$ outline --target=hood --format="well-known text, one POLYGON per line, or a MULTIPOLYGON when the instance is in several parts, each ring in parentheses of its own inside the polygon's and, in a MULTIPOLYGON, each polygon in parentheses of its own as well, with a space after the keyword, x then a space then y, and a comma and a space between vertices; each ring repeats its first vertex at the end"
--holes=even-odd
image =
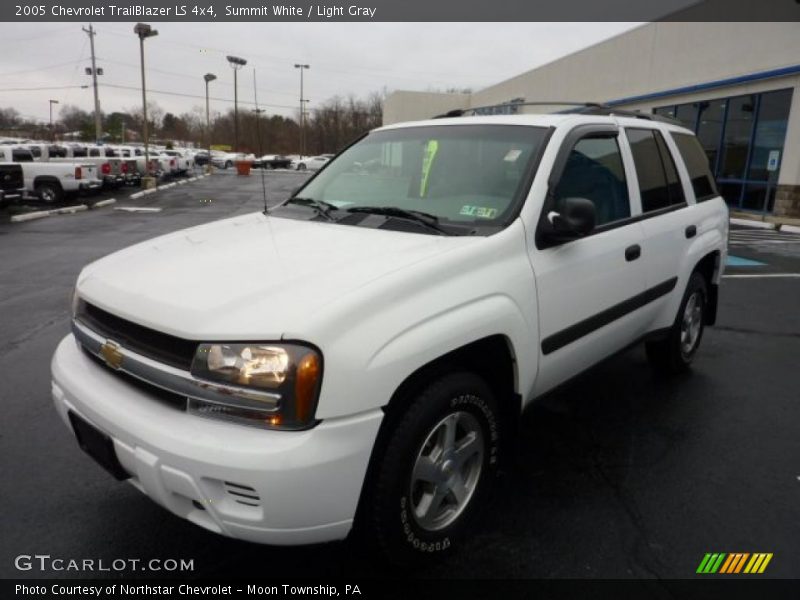
POLYGON ((267 216, 256 213, 180 231, 147 241, 110 255, 86 267, 79 278, 78 291, 83 299, 107 311, 150 328, 184 338, 198 340, 279 339, 286 330, 299 331, 311 316, 317 317, 329 305, 364 286, 373 285, 384 276, 475 241, 469 237, 450 237, 391 231, 267 216))

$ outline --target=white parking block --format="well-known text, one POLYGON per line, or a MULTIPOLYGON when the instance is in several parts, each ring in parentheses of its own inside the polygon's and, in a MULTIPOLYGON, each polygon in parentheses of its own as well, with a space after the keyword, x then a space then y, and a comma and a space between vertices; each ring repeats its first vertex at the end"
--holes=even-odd
POLYGON ((730 223, 734 225, 763 229, 776 229, 776 225, 774 223, 770 223, 761 221, 755 221, 747 219, 734 218, 730 218, 730 223))
POLYGON ((800 233, 800 226, 791 225, 787 224, 784 224, 780 227, 780 231, 785 232, 796 233, 800 233))
POLYGON ((23 222, 42 218, 50 216, 50 211, 38 211, 11 216, 10 221, 14 223, 19 222, 23 222))
POLYGON ((162 211, 162 208, 150 207, 116 207, 113 209, 117 211, 132 212, 155 213, 162 211))
POLYGON ((96 203, 91 206, 92 209, 104 207, 116 203, 116 199, 115 198, 111 198, 96 203))
POLYGON ((79 204, 81 205, 76 205, 64 207, 56 209, 50 210, 50 214, 71 214, 88 210, 88 206, 84 204, 79 204))
POLYGON ((137 192, 129 196, 130 199, 136 199, 141 197, 144 195, 144 191, 139 191, 141 192, 137 192))
POLYGON ((142 195, 149 195, 154 193, 158 191, 158 188, 149 188, 151 189, 147 189, 142 192, 141 191, 142 195))

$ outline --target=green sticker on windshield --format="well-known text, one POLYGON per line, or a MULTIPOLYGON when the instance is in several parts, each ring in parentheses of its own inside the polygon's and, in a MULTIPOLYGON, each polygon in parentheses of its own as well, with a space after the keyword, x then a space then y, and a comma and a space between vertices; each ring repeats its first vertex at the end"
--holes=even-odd
POLYGON ((425 147, 422 163, 420 187, 420 198, 425 197, 427 193, 428 180, 431 168, 438 149, 438 141, 434 140, 429 140, 425 147))
POLYGON ((492 219, 496 218, 498 211, 496 208, 492 208, 472 205, 463 205, 459 213, 460 215, 471 216, 477 218, 492 219))

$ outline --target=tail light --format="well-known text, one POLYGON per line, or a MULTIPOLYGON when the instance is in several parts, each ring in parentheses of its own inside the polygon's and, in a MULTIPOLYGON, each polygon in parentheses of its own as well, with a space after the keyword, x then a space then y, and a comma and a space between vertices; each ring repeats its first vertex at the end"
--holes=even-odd
POLYGON ((82 179, 82 169, 80 166, 76 166, 74 170, 74 177, 77 181, 78 180, 82 179))
POLYGON ((176 161, 174 158, 170 160, 170 165, 171 167, 175 167, 176 165, 176 161))
POLYGON ((109 175, 111 172, 111 167, 110 163, 103 163, 101 167, 101 173, 104 175, 109 175))
POLYGON ((128 172, 128 164, 126 163, 122 163, 121 168, 121 172, 125 174, 129 173, 128 172))

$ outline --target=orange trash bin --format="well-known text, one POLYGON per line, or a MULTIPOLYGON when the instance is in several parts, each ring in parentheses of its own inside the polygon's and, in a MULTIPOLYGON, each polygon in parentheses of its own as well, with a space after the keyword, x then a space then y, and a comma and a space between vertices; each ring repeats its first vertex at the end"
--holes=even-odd
POLYGON ((249 176, 251 169, 251 163, 248 161, 236 161, 237 174, 244 176, 249 176))

